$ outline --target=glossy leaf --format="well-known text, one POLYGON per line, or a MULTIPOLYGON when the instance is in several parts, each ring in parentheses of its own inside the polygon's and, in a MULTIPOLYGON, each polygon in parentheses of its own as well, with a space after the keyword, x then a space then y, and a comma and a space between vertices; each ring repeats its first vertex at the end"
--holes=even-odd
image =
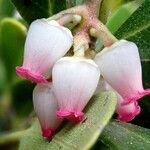
POLYGON ((13 16, 14 12, 14 7, 10 0, 0 0, 0 20, 5 17, 9 17, 13 16))
POLYGON ((1 31, 0 29, 1 41, 1 53, 2 59, 4 62, 4 66, 5 64, 7 72, 7 77, 10 79, 13 77, 11 76, 15 74, 15 68, 17 65, 21 65, 23 53, 25 39, 26 37, 26 29, 24 25, 23 25, 19 22, 13 19, 9 18, 6 18, 1 21, 0 25, 1 31))
POLYGON ((150 45, 150 41, 149 43, 150 35, 150 2, 149 0, 145 0, 145 1, 137 11, 135 11, 133 15, 124 23, 116 33, 117 38, 122 39, 127 39, 136 43, 138 46, 140 50, 141 58, 144 59, 149 59, 150 57, 150 49, 149 51, 150 45))
POLYGON ((30 23, 34 20, 38 18, 48 17, 51 13, 50 8, 50 4, 49 0, 11 0, 14 4, 21 15, 28 23, 30 23))
POLYGON ((60 150, 58 149, 65 150, 86 150, 90 148, 95 142, 105 126, 108 122, 112 115, 115 109, 116 101, 116 97, 114 93, 110 92, 104 92, 94 97, 89 104, 85 110, 87 119, 82 123, 77 125, 76 125, 72 123, 67 124, 63 129, 58 132, 50 143, 46 140, 41 137, 40 128, 38 123, 36 122, 28 131, 24 136, 21 141, 20 146, 20 150, 24 150, 28 149, 33 150, 42 150, 40 149, 49 150, 60 150))
POLYGON ((22 79, 18 81, 12 86, 12 99, 14 110, 15 111, 17 116, 22 117, 27 117, 31 112, 33 108, 32 101, 32 95, 33 89, 35 85, 29 81, 27 80, 22 79))
MULTIPOLYGON (((51 10, 52 14, 55 14, 61 11, 62 10, 66 9, 67 5, 67 0, 60 0, 62 1, 58 0, 50 0, 51 6, 51 10)), ((71 6, 69 4, 69 0, 68 1, 68 6, 71 6)))
POLYGON ((20 13, 23 18, 30 24, 33 20, 40 18, 47 18, 52 15, 64 9, 68 6, 70 5, 67 2, 67 0, 10 0, 13 2, 17 9, 20 13))
POLYGON ((136 11, 143 2, 145 0, 136 0, 134 1, 133 1, 123 5, 112 14, 108 19, 106 25, 111 32, 114 33, 118 30, 125 21, 136 11))
MULTIPOLYGON (((1 57, 0 60, 0 95, 2 95, 6 86, 6 81, 7 83, 6 78, 6 71, 4 65, 1 60, 1 57)), ((0 99, 1 101, 1 97, 0 99)))
POLYGON ((105 24, 107 21, 107 20, 118 7, 119 9, 119 5, 120 7, 124 2, 124 0, 116 0, 118 1, 114 0, 103 0, 102 2, 100 11, 99 16, 100 20, 105 24))
POLYGON ((150 146, 150 130, 145 128, 140 127, 138 126, 127 123, 122 123, 114 121, 113 121, 106 127, 100 137, 100 140, 104 143, 112 150, 135 150, 133 149, 142 150, 149 150, 150 146))

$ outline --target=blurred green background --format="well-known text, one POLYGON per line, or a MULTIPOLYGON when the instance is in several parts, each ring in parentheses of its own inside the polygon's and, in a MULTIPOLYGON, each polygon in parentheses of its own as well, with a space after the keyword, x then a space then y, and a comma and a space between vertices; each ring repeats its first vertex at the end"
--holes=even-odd
POLYGON ((7 0, 0 0, 0 132, 7 130, 10 130, 22 128, 26 125, 26 120, 24 123, 24 118, 26 118, 32 111, 32 90, 34 86, 35 85, 26 80, 22 79, 21 79, 16 75, 15 71, 15 67, 19 65, 21 65, 23 57, 23 52, 27 29, 27 24, 22 18, 17 11, 11 1, 7 0))
MULTIPOLYGON (((84 0, 75 0, 70 2, 65 0, 32 0, 12 0, 12 2, 9 0, 0 0, 0 137, 6 133, 9 132, 21 130, 28 128, 32 123, 33 119, 35 115, 33 111, 32 98, 32 91, 35 85, 29 81, 18 77, 15 72, 15 67, 22 64, 23 56, 23 52, 26 35, 28 26, 34 19, 43 17, 47 17, 60 11, 66 8, 81 4, 84 0), (17 11, 13 4, 14 3, 18 10, 17 11), (23 17, 23 19, 18 12, 18 11, 20 12, 23 17), (35 5, 35 2, 39 3, 39 5, 35 5)), ((115 34, 117 38, 121 39, 124 38, 132 41, 136 43, 140 50, 141 59, 143 70, 143 79, 145 88, 150 88, 150 77, 149 79, 150 71, 150 41, 150 26, 149 28, 150 20, 150 0, 136 0, 135 1, 129 0, 103 0, 101 9, 99 13, 99 17, 103 22, 109 28, 111 32, 115 34)), ((150 128, 150 97, 148 96, 139 101, 142 111, 140 115, 130 123, 146 128, 150 128)), ((16 145, 12 146, 8 141, 8 145, 7 142, 4 147, 0 143, 0 149, 16 149, 16 145)), ((104 130, 103 141, 110 141, 106 137, 109 126, 104 130)), ((106 149, 106 146, 99 140, 95 146, 96 147, 101 147, 106 149)), ((113 130, 117 132, 114 123, 110 124, 110 128, 114 128, 113 130)), ((123 129, 124 125, 119 124, 120 130, 123 129)), ((99 45, 96 45, 96 50, 99 51, 99 45)), ((109 144, 106 142, 107 147, 109 144)), ((114 141, 110 145, 115 143, 114 141)), ((116 134, 112 133, 114 136, 116 134)), ((127 137, 131 135, 129 134, 127 137)))

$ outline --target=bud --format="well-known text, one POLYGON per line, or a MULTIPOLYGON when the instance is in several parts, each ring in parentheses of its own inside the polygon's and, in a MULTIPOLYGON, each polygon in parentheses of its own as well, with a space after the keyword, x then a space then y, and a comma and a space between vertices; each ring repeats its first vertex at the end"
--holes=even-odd
POLYGON ((65 55, 65 54, 70 48, 73 42, 73 37, 69 29, 59 25, 56 21, 53 20, 48 22, 46 19, 38 19, 33 22, 30 26, 27 36, 25 44, 24 58, 23 65, 22 67, 16 67, 16 73, 20 76, 24 78, 27 78, 32 81, 38 83, 45 83, 48 81, 45 79, 49 77, 51 73, 51 69, 55 62, 60 58, 65 55))
POLYGON ((111 46, 106 48, 101 52, 96 55, 95 60, 95 61, 98 65, 104 78, 112 87, 114 89, 118 92, 121 96, 125 100, 124 103, 125 104, 135 101, 139 99, 145 95, 150 94, 150 90, 145 90, 143 89, 142 80, 142 75, 140 59, 138 49, 136 45, 132 42, 124 41, 126 40, 122 40, 118 42, 117 42, 111 46))
POLYGON ((51 87, 51 83, 46 83, 48 84, 37 84, 33 92, 33 102, 35 111, 39 120, 41 126, 42 132, 43 137, 50 138, 53 136, 55 131, 60 124, 62 120, 57 118, 56 113, 56 112, 58 109, 57 102, 54 95, 53 94, 51 87))
POLYGON ((57 116, 61 118, 66 118, 70 120, 72 120, 76 122, 80 122, 83 118, 83 114, 84 115, 82 111, 94 93, 95 90, 97 86, 100 74, 100 72, 97 65, 92 60, 88 59, 81 58, 75 57, 64 57, 59 60, 54 66, 52 73, 54 90, 58 103, 59 107, 59 111, 57 112, 57 116))

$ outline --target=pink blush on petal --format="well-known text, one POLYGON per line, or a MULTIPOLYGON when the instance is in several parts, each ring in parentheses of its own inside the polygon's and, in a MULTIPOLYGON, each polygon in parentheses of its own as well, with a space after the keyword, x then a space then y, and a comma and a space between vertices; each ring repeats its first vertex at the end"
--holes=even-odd
POLYGON ((30 80, 36 83, 48 83, 48 81, 44 78, 45 77, 41 75, 33 72, 31 72, 31 70, 27 68, 23 67, 16 67, 16 72, 20 77, 29 79, 30 80))
POLYGON ((125 101, 122 103, 122 105, 126 105, 130 103, 138 100, 145 96, 150 94, 150 89, 146 89, 146 90, 141 91, 143 92, 138 92, 138 94, 132 97, 124 97, 125 101))
POLYGON ((79 113, 75 112, 63 111, 57 111, 57 117, 61 118, 65 118, 72 121, 77 122, 75 123, 80 123, 84 118, 84 113, 82 112, 77 112, 79 113))
POLYGON ((142 97, 150 94, 150 89, 145 89, 147 90, 144 90, 141 94, 142 97))

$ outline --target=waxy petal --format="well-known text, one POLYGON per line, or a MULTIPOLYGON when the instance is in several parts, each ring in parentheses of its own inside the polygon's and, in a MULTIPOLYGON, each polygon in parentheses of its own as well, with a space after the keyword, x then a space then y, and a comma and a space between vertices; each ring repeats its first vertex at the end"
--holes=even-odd
POLYGON ((98 65, 104 78, 125 100, 125 104, 135 101, 139 99, 145 95, 150 94, 150 90, 145 90, 143 89, 142 80, 142 75, 140 59, 138 49, 136 45, 132 42, 122 40, 118 42, 117 42, 111 46, 106 48, 101 52, 96 55, 95 60, 95 61, 98 65))
POLYGON ((58 109, 58 107, 56 99, 52 91, 51 86, 52 86, 51 83, 46 83, 48 84, 37 84, 33 92, 33 99, 34 109, 40 122, 42 131, 42 135, 47 138, 51 138, 54 134, 55 131, 60 124, 62 120, 57 118, 56 113, 56 112, 58 109))
POLYGON ((70 120, 74 120, 75 122, 79 122, 81 121, 83 117, 83 113, 82 111, 94 93, 95 90, 99 80, 100 72, 97 65, 92 60, 88 59, 73 57, 64 57, 59 60, 54 66, 52 73, 53 81, 54 92, 57 98, 58 103, 59 107, 59 111, 57 113, 58 116, 62 118, 66 118, 70 120))
POLYGON ((127 122, 132 121, 139 113, 140 115, 141 110, 140 106, 139 106, 137 101, 134 101, 129 103, 125 105, 123 104, 123 100, 124 101, 122 97, 118 94, 118 96, 117 94, 118 100, 117 105, 116 112, 118 115, 118 120, 123 122, 127 122))
POLYGON ((139 114, 140 114, 141 109, 139 105, 138 107, 138 102, 136 101, 131 102, 125 105, 124 103, 126 100, 121 97, 106 81, 102 78, 99 81, 99 83, 95 92, 95 94, 97 94, 101 92, 108 91, 113 91, 117 96, 117 100, 116 113, 118 114, 118 118, 116 118, 120 121, 124 122, 128 122, 132 120, 139 114))
POLYGON ((25 44, 24 58, 23 65, 22 67, 16 67, 16 73, 20 76, 24 78, 27 78, 32 81, 38 83, 45 83, 48 81, 46 80, 51 74, 51 69, 54 64, 59 58, 63 57, 70 48, 72 45, 73 41, 73 37, 69 29, 59 25, 56 21, 53 20, 48 22, 46 19, 38 19, 33 22, 30 26, 27 36, 25 44))

